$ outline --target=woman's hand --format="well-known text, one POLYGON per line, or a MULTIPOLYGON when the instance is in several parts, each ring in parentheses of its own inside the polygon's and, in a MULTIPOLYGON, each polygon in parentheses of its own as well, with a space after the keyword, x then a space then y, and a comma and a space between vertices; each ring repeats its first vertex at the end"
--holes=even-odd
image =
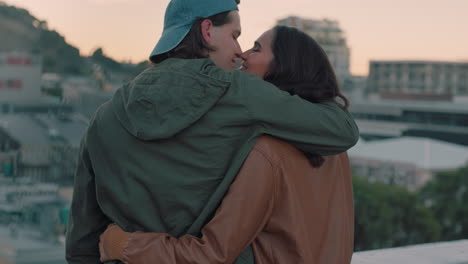
POLYGON ((115 224, 110 224, 105 231, 100 237, 99 247, 100 253, 100 261, 104 262, 112 260, 119 260, 123 261, 124 255, 124 251, 128 244, 129 236, 130 238, 131 233, 126 232, 119 227, 115 224))

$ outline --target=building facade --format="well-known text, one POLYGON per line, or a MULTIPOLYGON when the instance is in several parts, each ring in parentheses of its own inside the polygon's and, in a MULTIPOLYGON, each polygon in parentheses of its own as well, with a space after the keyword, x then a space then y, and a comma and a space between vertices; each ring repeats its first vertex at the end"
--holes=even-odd
POLYGON ((397 185, 406 188, 411 191, 417 190, 423 186, 437 173, 447 171, 451 171, 468 165, 468 147, 422 137, 400 137, 398 138, 374 141, 367 141, 360 140, 357 145, 352 148, 348 151, 351 166, 353 170, 353 175, 359 176, 367 178, 371 182, 380 182, 391 185, 397 185))
POLYGON ((414 164, 406 162, 397 162, 384 160, 355 157, 350 157, 350 164, 354 174, 365 178, 370 182, 379 182, 391 185, 395 185, 403 187, 411 191, 415 191, 422 187, 432 176, 432 171, 418 167, 414 164))
POLYGON ((65 185, 70 185, 73 181, 73 174, 76 168, 77 161, 77 157, 79 150, 80 141, 85 132, 87 127, 87 123, 72 116, 29 115, 19 114, 11 114, 7 115, 2 115, 0 119, 0 135, 4 138, 0 141, 5 147, 0 150, 0 164, 3 168, 0 176, 19 178, 27 178, 35 182, 52 182, 65 185))
POLYGON ((366 89, 368 94, 380 95, 381 98, 398 99, 415 99, 452 101, 454 96, 468 96, 468 62, 425 61, 370 61, 369 75, 366 89))
POLYGON ((326 19, 321 20, 307 19, 294 16, 291 16, 277 21, 277 25, 283 25, 297 28, 306 33, 319 43, 324 50, 326 52, 340 82, 343 84, 345 80, 350 77, 350 49, 347 45, 345 34, 340 27, 338 21, 326 19))
POLYGON ((367 140, 390 138, 405 136, 413 136, 430 138, 467 146, 468 146, 468 104, 464 103, 445 102, 437 101, 405 100, 375 100, 366 102, 356 102, 351 105, 349 110, 355 119, 359 127, 361 137, 367 140))
POLYGON ((7 53, 0 53, 0 104, 24 104, 36 102, 41 95, 41 74, 42 70, 41 63, 41 56, 27 53, 9 52, 7 53))
POLYGON ((1 129, 1 119, 0 122, 0 179, 3 177, 14 177, 17 172, 17 167, 19 156, 19 152, 20 144, 6 133, 6 132, 1 129))

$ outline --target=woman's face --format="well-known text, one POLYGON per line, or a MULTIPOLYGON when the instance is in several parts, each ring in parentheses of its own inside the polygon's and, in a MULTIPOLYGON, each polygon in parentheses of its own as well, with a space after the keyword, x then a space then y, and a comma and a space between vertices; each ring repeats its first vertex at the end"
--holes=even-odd
POLYGON ((274 34, 272 28, 262 34, 254 43, 254 47, 244 52, 241 56, 244 61, 240 71, 242 71, 259 76, 260 78, 264 78, 268 71, 271 62, 273 58, 272 47, 273 36, 274 34))

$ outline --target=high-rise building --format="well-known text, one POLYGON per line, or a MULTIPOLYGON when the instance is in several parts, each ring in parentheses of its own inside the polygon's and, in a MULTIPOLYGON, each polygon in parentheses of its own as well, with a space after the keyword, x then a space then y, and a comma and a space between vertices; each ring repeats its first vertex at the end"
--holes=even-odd
POLYGON ((338 78, 340 83, 342 83, 350 77, 350 49, 347 45, 345 34, 340 27, 338 21, 326 19, 321 20, 307 19, 294 16, 290 16, 288 17, 277 21, 277 25, 283 25, 297 28, 306 33, 319 43, 328 56, 338 78))

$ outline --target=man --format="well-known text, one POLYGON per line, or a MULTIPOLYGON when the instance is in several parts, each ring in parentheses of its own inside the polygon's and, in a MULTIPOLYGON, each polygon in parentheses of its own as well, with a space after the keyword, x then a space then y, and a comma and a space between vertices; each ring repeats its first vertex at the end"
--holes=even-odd
MULTIPOLYGON (((225 72, 232 70, 241 51, 237 39, 241 32, 237 3, 232 0, 172 0, 166 11, 163 33, 151 56, 151 60, 156 63, 118 91, 113 98, 98 109, 82 142, 78 167, 75 178, 75 187, 67 236, 67 259, 69 263, 99 263, 98 237, 110 222, 114 222, 126 231, 166 232, 174 236, 188 234, 199 235, 202 227, 211 218, 245 159, 260 135, 268 134, 287 140, 303 151, 314 154, 327 155, 344 152, 356 143, 358 136, 357 127, 349 114, 334 103, 313 104, 281 91, 256 77, 240 72, 225 72)), ((251 263, 251 253, 246 263, 251 263)))

